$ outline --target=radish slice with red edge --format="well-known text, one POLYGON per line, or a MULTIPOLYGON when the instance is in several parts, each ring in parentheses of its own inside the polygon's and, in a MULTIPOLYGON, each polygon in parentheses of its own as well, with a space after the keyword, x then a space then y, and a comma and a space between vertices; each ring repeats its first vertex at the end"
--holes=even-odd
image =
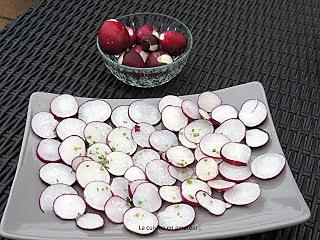
POLYGON ((57 125, 56 132, 58 136, 61 140, 63 140, 70 136, 75 135, 81 137, 82 139, 86 139, 84 137, 84 129, 86 125, 83 121, 76 118, 67 118, 65 119, 64 119, 57 125))
POLYGON ((270 179, 275 177, 279 175, 282 171, 285 165, 285 158, 282 154, 274 153, 267 153, 257 157, 252 161, 251 166, 251 170, 254 176, 261 179, 270 179))
POLYGON ((267 109, 265 104, 264 103, 257 99, 250 99, 252 100, 247 100, 242 106, 239 112, 239 119, 243 122, 245 126, 250 127, 254 127, 259 125, 266 119, 267 115, 267 109))
POLYGON ((226 210, 226 204, 225 202, 218 199, 216 199, 212 198, 209 194, 201 190, 196 193, 197 202, 198 200, 199 204, 200 205, 211 213, 216 216, 222 215, 226 210))
POLYGON ((76 157, 72 160, 71 165, 72 168, 75 172, 79 164, 85 161, 93 161, 93 159, 87 156, 79 156, 77 157, 76 157))
POLYGON ((141 124, 137 124, 132 128, 131 133, 133 139, 140 147, 145 148, 150 148, 149 138, 151 134, 155 131, 156 131, 155 127, 149 124, 145 123, 139 123, 141 124))
POLYGON ((86 153, 86 148, 84 140, 81 137, 77 136, 70 136, 63 140, 59 147, 59 154, 63 162, 67 164, 67 165, 71 165, 72 160, 76 157, 79 156, 84 156, 86 153))
POLYGON ((209 121, 201 119, 200 120, 196 120, 188 124, 185 128, 185 137, 190 141, 196 143, 200 143, 201 138, 207 134, 212 133, 213 133, 214 129, 212 125, 209 121))
POLYGON ((238 119, 229 119, 222 123, 215 131, 215 133, 219 133, 227 137, 233 142, 240 142, 244 139, 246 131, 246 128, 242 122, 238 119))
POLYGON ((137 145, 132 138, 130 129, 123 127, 119 127, 114 129, 108 134, 107 141, 108 144, 112 150, 113 151, 118 151, 123 152, 129 155, 131 155, 136 151, 137 147, 137 145))
POLYGON ((220 105, 212 110, 211 113, 211 122, 215 125, 219 125, 225 121, 230 119, 237 118, 238 114, 238 112, 235 107, 234 107, 230 105, 220 105))
POLYGON ((162 122, 165 127, 169 130, 172 131, 177 132, 183 128, 187 126, 188 122, 188 118, 186 117, 182 111, 181 107, 173 106, 168 106, 164 108, 162 112, 162 122))
POLYGON ((110 189, 110 185, 105 182, 101 181, 95 181, 88 183, 85 188, 83 194, 84 194, 84 198, 87 204, 92 208, 96 210, 103 211, 105 205, 107 201, 112 195, 112 193, 110 189))
POLYGON ((172 95, 168 95, 164 97, 159 101, 159 111, 162 112, 165 107, 170 106, 174 106, 181 107, 183 101, 180 97, 172 95))
POLYGON ((195 158, 198 162, 199 161, 203 158, 206 157, 209 157, 203 153, 200 148, 200 146, 197 146, 197 147, 194 152, 195 158))
POLYGON ((138 185, 142 184, 140 183, 144 183, 149 182, 143 179, 137 179, 139 180, 135 180, 131 182, 130 181, 129 188, 129 194, 132 198, 132 196, 134 193, 134 192, 138 185))
MULTIPOLYGON (((131 157, 128 155, 122 152, 112 152, 107 155, 106 165, 105 163, 105 165, 108 170, 112 175, 117 176, 123 176, 128 168, 134 165, 131 157)), ((102 165, 104 165, 103 161, 102 163, 101 161, 102 165)))
POLYGON ((132 158, 133 162, 133 165, 138 167, 142 169, 142 170, 146 170, 145 169, 147 165, 150 161, 160 159, 160 157, 159 153, 152 149, 143 149, 139 151, 138 151, 134 154, 132 158))
POLYGON ((187 179, 192 178, 194 174, 194 171, 192 167, 183 167, 185 168, 176 167, 172 165, 171 164, 168 168, 169 174, 174 178, 182 182, 186 180, 187 179))
POLYGON ((199 95, 198 100, 198 104, 199 108, 200 108, 206 111, 206 112, 210 112, 215 108, 220 105, 221 105, 222 102, 219 96, 213 92, 207 91, 209 92, 204 92, 199 95))
POLYGON ((43 112, 39 112, 33 116, 31 123, 31 127, 34 133, 38 136, 42 138, 46 138, 51 139, 57 137, 56 131, 55 130, 59 122, 58 121, 54 119, 54 117, 51 113, 43 112))
POLYGON ((113 197, 109 198, 104 207, 105 213, 108 219, 112 221, 114 223, 122 223, 123 221, 124 215, 126 211, 130 209, 131 205, 130 203, 129 203, 124 199, 119 196, 111 196, 113 197))
POLYGON ((246 166, 250 160, 251 156, 251 149, 247 145, 239 143, 229 142, 231 143, 226 143, 221 149, 221 156, 224 161, 230 164, 238 166, 246 166))
POLYGON ((79 108, 77 100, 72 96, 68 94, 62 94, 53 98, 50 104, 50 112, 56 117, 60 119, 72 117, 76 115, 78 111, 78 107, 79 108))
POLYGON ((112 110, 111 109, 110 105, 106 101, 100 100, 91 100, 86 102, 79 107, 78 117, 82 120, 87 123, 95 121, 105 122, 106 121, 110 118, 112 110))
POLYGON ((135 166, 131 166, 133 167, 128 168, 124 175, 124 177, 130 181, 131 182, 135 180, 142 179, 146 179, 145 172, 144 174, 143 170, 138 167, 135 166))
POLYGON ((222 162, 219 166, 219 172, 224 179, 228 181, 236 182, 237 183, 242 182, 249 178, 252 174, 252 173, 249 166, 236 166, 229 164, 225 162, 222 162))
POLYGON ((58 162, 61 160, 58 150, 61 143, 60 142, 60 141, 53 139, 44 139, 39 142, 39 143, 36 150, 36 154, 39 160, 40 160, 45 163, 58 162))
POLYGON ((97 143, 105 143, 107 136, 112 129, 112 127, 106 123, 102 122, 94 121, 96 122, 91 122, 86 125, 84 131, 84 135, 85 139, 88 143, 90 145, 97 143))
POLYGON ((95 161, 100 163, 105 167, 106 167, 107 161, 107 155, 112 152, 109 146, 103 143, 95 143, 88 147, 87 152, 87 156, 91 158, 95 161))
POLYGON ((213 133, 209 134, 208 134, 203 137, 200 142, 200 149, 202 153, 208 156, 215 158, 221 158, 221 148, 226 144, 230 142, 230 140, 225 136, 221 134, 213 133))
POLYGON ((151 212, 153 212, 158 211, 162 204, 162 201, 158 191, 160 191, 158 189, 154 184, 150 183, 140 183, 136 188, 133 194, 132 201, 134 205, 134 206, 143 208, 151 212))
POLYGON ((153 105, 149 103, 145 100, 138 100, 130 104, 128 111, 129 111, 129 116, 134 122, 139 123, 145 122, 151 125, 154 125, 158 123, 161 119, 161 114, 156 106, 153 105))
POLYGON ((158 151, 163 152, 167 151, 170 147, 173 147, 178 145, 178 139, 176 135, 172 132, 168 130, 158 130, 160 131, 156 131, 151 134, 149 140, 151 147, 158 151))
POLYGON ((225 200, 226 201, 231 204, 239 206, 246 205, 251 203, 255 201, 259 198, 261 191, 259 185, 255 183, 249 182, 245 182, 236 185, 232 188, 225 192, 224 192, 223 196, 225 200))
POLYGON ((223 192, 230 189, 231 188, 236 185, 236 183, 228 181, 221 179, 213 179, 215 180, 211 180, 206 183, 212 188, 218 191, 223 192))
POLYGON ((54 213, 59 217, 62 219, 67 220, 72 220, 77 218, 85 213, 86 208, 86 204, 84 200, 79 196, 75 194, 64 194, 60 196, 55 199, 54 204, 54 213))
POLYGON ((171 203, 177 203, 182 202, 181 194, 181 190, 179 186, 161 186, 159 190, 160 197, 165 201, 171 203))
POLYGON ((204 182, 200 180, 196 179, 188 179, 181 183, 181 194, 183 202, 184 202, 191 205, 198 205, 198 202, 195 195, 198 191, 202 190, 206 192, 210 195, 211 195, 211 188, 204 182))
POLYGON ((93 230, 101 228, 104 226, 104 220, 99 214, 93 213, 87 213, 85 214, 80 216, 76 221, 76 225, 80 228, 84 230, 93 230))
POLYGON ((189 149, 185 147, 181 146, 176 146, 167 150, 166 155, 168 162, 177 167, 185 167, 193 163, 194 161, 194 157, 193 152, 189 149))
POLYGON ((128 111, 129 111, 129 106, 125 106, 127 105, 123 106, 120 106, 114 109, 111 115, 111 120, 113 124, 117 127, 125 127, 129 129, 132 129, 135 125, 135 123, 130 119, 128 111))
POLYGON ((269 138, 269 134, 265 131, 257 128, 258 129, 250 129, 246 131, 245 136, 246 143, 250 148, 260 147, 264 145, 268 142, 269 138))
POLYGON ((163 160, 153 160, 149 162, 146 167, 146 175, 149 181, 159 186, 169 185, 173 185, 176 181, 176 179, 172 177, 169 173, 168 169, 169 165, 170 164, 163 160))
POLYGON ((39 173, 40 178, 43 182, 48 184, 51 185, 59 183, 70 185, 74 184, 76 180, 75 173, 72 169, 72 168, 63 164, 59 163, 48 163, 40 168, 39 173))
POLYGON ((181 107, 184 114, 189 118, 194 120, 202 118, 201 117, 201 115, 199 113, 199 109, 198 105, 194 102, 189 100, 184 100, 182 103, 181 107))
POLYGON ((130 198, 129 197, 129 182, 126 178, 122 177, 114 177, 111 184, 111 193, 112 191, 113 195, 116 195, 124 199, 130 198))
POLYGON ((179 131, 178 136, 179 140, 182 145, 190 149, 194 149, 197 148, 197 144, 194 143, 189 141, 185 136, 185 128, 183 128, 179 131))
POLYGON ((205 158, 204 158, 197 162, 195 170, 197 177, 201 180, 206 181, 214 179, 218 174, 218 165, 216 161, 212 158, 209 157, 205 158))

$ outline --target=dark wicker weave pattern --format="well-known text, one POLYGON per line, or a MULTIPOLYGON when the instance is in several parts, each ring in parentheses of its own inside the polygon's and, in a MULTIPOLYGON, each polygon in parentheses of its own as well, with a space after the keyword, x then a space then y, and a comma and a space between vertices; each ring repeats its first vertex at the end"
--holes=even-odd
POLYGON ((246 237, 238 239, 277 239, 281 240, 306 239, 320 239, 320 105, 319 69, 320 7, 319 0, 206 0, 201 1, 185 0, 147 0, 131 1, 71 0, 69 1, 42 1, 27 13, 5 29, 0 36, 0 191, 0 219, 4 210, 15 171, 22 140, 29 97, 33 91, 44 91, 58 93, 70 93, 78 96, 108 98, 160 97, 166 94, 189 94, 231 86, 255 80, 260 81, 265 87, 278 134, 280 140, 296 180, 312 213, 310 220, 303 225, 246 237), (186 23, 193 33, 195 44, 187 65, 177 78, 166 85, 152 89, 138 89, 123 84, 114 78, 103 65, 95 45, 95 39, 98 27, 103 19, 140 11, 160 12, 173 16, 186 23))

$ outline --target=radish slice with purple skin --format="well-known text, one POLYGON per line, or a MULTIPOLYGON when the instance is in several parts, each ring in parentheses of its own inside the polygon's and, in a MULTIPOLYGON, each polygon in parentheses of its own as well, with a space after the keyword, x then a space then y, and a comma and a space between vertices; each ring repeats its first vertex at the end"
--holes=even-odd
POLYGON ((142 183, 144 183, 148 182, 148 181, 141 179, 137 179, 139 180, 135 180, 131 182, 130 181, 129 188, 129 193, 132 198, 132 194, 133 195, 135 190, 138 186, 139 185, 142 183))
POLYGON ((197 147, 194 152, 195 158, 198 162, 199 161, 203 158, 206 157, 209 157, 203 153, 200 148, 200 146, 197 146, 197 147))
POLYGON ((91 122, 87 124, 84 130, 84 136, 89 145, 92 145, 96 143, 105 143, 106 140, 109 133, 112 129, 112 127, 106 123, 102 122, 94 121, 96 122, 91 122))
POLYGON ((252 173, 249 166, 236 166, 229 164, 225 162, 222 162, 219 166, 219 172, 224 179, 228 181, 236 182, 237 183, 242 182, 249 178, 252 174, 252 173))
POLYGON ((123 127, 119 127, 114 129, 108 134, 107 141, 108 144, 113 151, 118 151, 123 152, 129 155, 131 155, 136 151, 137 147, 137 145, 132 138, 130 129, 123 127))
POLYGON ((114 195, 120 196, 121 198, 125 199, 129 198, 129 182, 126 178, 122 177, 114 177, 111 184, 111 191, 113 194, 114 195))
POLYGON ((199 203, 198 202, 195 195, 198 191, 202 190, 206 192, 210 195, 211 195, 211 188, 204 182, 200 180, 196 179, 188 179, 181 183, 181 194, 183 202, 184 202, 191 205, 196 205, 199 203))
POLYGON ((129 116, 134 122, 139 123, 145 122, 151 125, 154 125, 158 123, 161 119, 161 114, 156 106, 153 105, 149 103, 145 100, 138 100, 130 104, 128 111, 129 112, 129 116))
POLYGON ((168 95, 164 97, 159 101, 159 111, 162 112, 165 107, 170 106, 174 106, 181 107, 183 101, 180 97, 172 95, 168 95))
POLYGON ((230 189, 231 188, 236 185, 236 183, 228 181, 221 179, 213 179, 215 180, 211 180, 206 183, 212 188, 218 191, 223 192, 230 189))
POLYGON ((146 179, 146 178, 145 174, 141 168, 135 166, 131 166, 133 167, 128 168, 124 175, 124 177, 130 181, 130 182, 140 179, 146 179))
POLYGON ((103 165, 106 166, 106 167, 111 174, 115 176, 122 176, 125 174, 126 170, 130 168, 133 164, 132 158, 128 155, 122 152, 112 152, 108 154, 105 162, 99 162, 103 165))
POLYGON ((95 181, 88 183, 85 188, 83 194, 84 194, 84 198, 87 204, 92 208, 96 210, 103 211, 105 205, 107 201, 112 195, 112 193, 110 189, 110 185, 105 182, 101 181, 95 181))
POLYGON ((86 204, 84 200, 79 196, 74 194, 64 194, 60 196, 55 199, 54 204, 54 213, 59 217, 62 219, 67 220, 72 220, 77 218, 85 213, 86 208, 86 204))
POLYGON ((284 167, 286 162, 285 158, 282 154, 274 153, 268 153, 261 155, 254 159, 251 164, 251 170, 254 176, 261 179, 270 179, 275 177, 279 175, 282 171, 284 167))
POLYGON ((119 196, 111 196, 113 197, 109 198, 104 207, 105 213, 108 219, 115 223, 122 223, 123 221, 124 215, 126 211, 130 209, 131 205, 131 204, 126 201, 126 200, 119 196))
POLYGON ((104 220, 99 214, 93 213, 87 213, 85 214, 80 216, 76 221, 76 225, 80 228, 86 230, 93 230, 101 228, 104 226, 104 220))
POLYGON ((220 153, 223 160, 228 163, 233 165, 240 166, 246 166, 250 160, 251 156, 251 149, 247 145, 239 143, 229 142, 231 143, 226 143, 221 149, 220 153))
POLYGON ((179 186, 161 186, 159 190, 160 197, 165 201, 171 203, 177 203, 182 202, 181 194, 181 190, 179 186))
POLYGON ((105 122, 106 121, 110 118, 112 110, 111 109, 110 105, 106 101, 100 100, 91 100, 86 102, 79 107, 78 118, 82 120, 86 123, 87 123, 95 121, 105 122))
POLYGON ((107 161, 107 155, 112 152, 109 146, 103 143, 96 143, 88 147, 87 152, 87 156, 91 158, 95 161, 100 163, 106 167, 107 161))
POLYGON ((181 107, 184 114, 189 118, 194 120, 202 118, 201 117, 201 115, 199 113, 199 109, 198 105, 194 102, 189 100, 184 100, 182 103, 181 107))
POLYGON ((56 131, 55 130, 59 122, 58 121, 54 119, 54 117, 51 113, 45 112, 40 112, 36 114, 35 114, 32 119, 31 124, 32 129, 34 133, 38 136, 42 138, 46 138, 51 139, 57 137, 56 131))
POLYGON ((150 148, 149 138, 151 134, 155 131, 156 131, 155 127, 147 123, 139 123, 141 124, 137 124, 132 128, 131 133, 133 139, 140 147, 145 148, 150 148))
POLYGON ((259 198, 261 191, 259 185, 255 183, 248 182, 244 182, 236 185, 232 188, 225 192, 223 196, 225 200, 226 201, 231 204, 240 206, 249 204, 255 201, 259 198))
POLYGON ((93 161, 93 159, 87 156, 79 156, 77 157, 76 157, 72 160, 71 165, 72 168, 75 172, 79 164, 85 161, 93 161))
POLYGON ((222 215, 226 210, 226 204, 225 202, 218 199, 216 199, 212 198, 209 194, 201 190, 196 193, 197 202, 198 200, 199 204, 200 205, 211 213, 216 216, 222 215))
POLYGON ((233 106, 229 105, 220 105, 212 110, 211 115, 211 122, 215 125, 219 125, 225 121, 230 119, 237 118, 238 114, 238 111, 233 106))
POLYGON ((56 117, 60 119, 72 117, 76 115, 78 111, 78 107, 79 108, 77 100, 72 96, 68 94, 62 94, 53 98, 50 104, 50 112, 56 117))
POLYGON ((250 99, 252 100, 247 100, 242 106, 240 110, 238 115, 239 119, 243 122, 245 126, 250 127, 254 127, 259 125, 266 119, 267 115, 267 109, 265 104, 259 100, 257 99, 250 99))
POLYGON ((184 114, 182 111, 181 107, 173 106, 168 106, 164 108, 162 112, 162 122, 163 124, 168 130, 176 132, 180 131, 182 128, 186 127, 188 123, 188 119, 184 114))
POLYGON ((156 131, 151 134, 149 140, 151 147, 158 151, 163 152, 167 151, 170 147, 173 147, 178 145, 178 139, 176 135, 172 132, 168 130, 158 130, 160 131, 156 131))
POLYGON ((200 143, 201 138, 207 134, 212 133, 213 133, 214 129, 212 125, 209 121, 202 119, 198 120, 196 120, 188 124, 186 128, 185 126, 185 137, 190 141, 196 143, 200 143))
POLYGON ((208 156, 215 158, 221 158, 221 149, 225 144, 230 142, 230 140, 225 136, 221 134, 213 133, 209 134, 208 134, 203 137, 200 142, 200 149, 202 153, 208 156))
POLYGON ((204 92, 199 95, 198 100, 198 104, 199 108, 200 108, 206 111, 206 112, 210 112, 215 108, 220 105, 221 105, 222 102, 219 96, 213 92, 207 91, 209 92, 204 92))
POLYGON ((72 168, 63 164, 59 163, 48 163, 40 168, 39 173, 40 179, 44 182, 50 185, 51 185, 59 183, 70 185, 74 184, 76 180, 75 173, 72 169, 72 168))
POLYGON ((189 141, 185 136, 185 128, 183 128, 179 131, 178 136, 179 140, 182 145, 190 149, 194 149, 197 148, 197 144, 194 143, 189 141))
POLYGON ((176 179, 172 177, 169 173, 168 168, 170 165, 166 161, 162 160, 153 160, 149 162, 146 167, 146 175, 149 181, 159 186, 169 185, 173 185, 176 181, 176 179))
POLYGON ((84 156, 86 153, 86 148, 84 140, 81 137, 77 136, 70 136, 63 140, 59 147, 59 154, 63 162, 67 164, 67 165, 71 165, 72 160, 76 157, 79 156, 84 156))
POLYGON ((149 234, 153 232, 157 229, 158 225, 158 218, 152 213, 142 208, 135 207, 130 209, 125 212, 123 220, 124 224, 125 227, 130 231, 139 234, 144 235, 149 234))
POLYGON ((60 141, 53 139, 44 139, 39 142, 39 143, 36 150, 36 154, 39 160, 45 163, 58 162, 61 160, 58 150, 61 143, 60 142, 60 141))
POLYGON ((129 106, 125 106, 127 105, 123 106, 120 106, 114 109, 111 115, 111 120, 113 124, 117 127, 125 127, 129 129, 132 129, 135 125, 135 123, 130 119, 128 111, 129 111, 129 106))
POLYGON ((265 131, 257 128, 258 129, 250 129, 246 131, 245 136, 246 143, 250 148, 260 147, 264 145, 268 142, 269 138, 269 134, 265 131))
POLYGON ((197 162, 195 170, 197 176, 200 180, 205 181, 211 180, 217 177, 218 173, 218 165, 216 161, 212 158, 208 157, 202 159, 198 162, 197 162))
POLYGON ((194 157, 193 152, 189 149, 183 146, 176 146, 167 150, 166 155, 168 162, 177 167, 185 167, 193 163, 194 161, 194 157))
POLYGON ((233 142, 240 142, 244 139, 246 131, 246 128, 244 124, 238 119, 229 119, 222 123, 215 131, 215 133, 219 133, 227 137, 233 142))
POLYGON ((61 140, 63 140, 70 136, 74 136, 73 135, 81 137, 82 139, 86 139, 84 137, 84 130, 86 125, 83 121, 76 118, 68 118, 64 119, 57 125, 56 132, 58 136, 61 140))
POLYGON ((192 167, 183 167, 185 168, 176 167, 172 165, 171 164, 168 168, 169 174, 174 178, 182 182, 186 180, 187 179, 192 178, 194 174, 194 171, 192 167))
POLYGON ((142 183, 138 185, 133 194, 132 201, 134 205, 134 206, 143 208, 151 212, 153 212, 158 211, 162 204, 162 201, 158 191, 159 191, 157 187, 154 184, 150 183, 142 183))
POLYGON ((138 167, 145 171, 145 169, 147 165, 150 161, 160 159, 160 157, 159 153, 152 149, 143 149, 139 151, 138 151, 134 154, 132 158, 133 162, 133 165, 138 167))

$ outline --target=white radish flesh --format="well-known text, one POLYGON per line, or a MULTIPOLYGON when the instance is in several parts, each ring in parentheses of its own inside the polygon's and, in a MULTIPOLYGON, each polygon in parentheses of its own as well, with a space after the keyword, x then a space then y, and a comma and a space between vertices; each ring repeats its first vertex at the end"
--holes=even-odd
POLYGON ((189 141, 185 136, 185 128, 183 128, 179 131, 178 136, 179 140, 182 145, 188 148, 193 149, 197 148, 197 144, 194 143, 189 141))
POLYGON ((79 196, 74 194, 66 194, 59 196, 54 202, 54 211, 56 215, 62 219, 69 220, 75 219, 84 214, 86 209, 86 204, 84 200, 79 196))
POLYGON ((154 125, 158 123, 161 119, 161 114, 156 106, 153 105, 144 100, 140 100, 133 102, 129 107, 129 116, 134 122, 139 123, 145 122, 151 125, 154 125))
POLYGON ((219 172, 225 180, 231 181, 237 183, 242 182, 249 178, 252 174, 252 173, 249 166, 236 166, 229 164, 225 162, 222 162, 219 166, 219 172))
POLYGON ((112 193, 110 189, 110 185, 105 182, 101 181, 94 181, 89 183, 88 183, 85 188, 83 194, 84 194, 84 198, 87 204, 92 208, 101 211, 105 210, 104 209, 104 207, 107 201, 112 195, 112 193))
POLYGON ((161 186, 159 190, 160 197, 165 201, 169 202, 170 203, 177 203, 182 202, 181 194, 181 190, 179 186, 161 186))
POLYGON ((108 219, 115 223, 122 223, 123 221, 124 215, 126 211, 130 209, 131 205, 124 199, 119 196, 112 196, 112 197, 108 199, 107 203, 105 205, 105 213, 108 219))
POLYGON ((133 165, 138 167, 142 169, 143 170, 145 170, 146 166, 150 161, 160 159, 160 157, 159 153, 152 149, 143 149, 139 151, 138 151, 134 154, 132 158, 133 162, 133 165))
POLYGON ((86 230, 93 230, 101 228, 104 226, 104 220, 99 214, 93 213, 87 213, 85 214, 80 216, 76 221, 76 225, 80 228, 86 230))
POLYGON ((254 159, 251 164, 251 170, 254 176, 255 176, 261 179, 270 179, 275 177, 279 175, 283 169, 285 165, 285 158, 282 154, 274 153, 268 153, 261 155, 254 159))
POLYGON ((134 165, 133 164, 132 158, 128 155, 122 152, 112 152, 107 155, 105 166, 112 175, 117 176, 123 176, 128 168, 129 168, 134 165))
POLYGON ((197 201, 199 202, 199 206, 200 205, 214 215, 218 216, 223 214, 226 210, 226 204, 225 202, 218 199, 216 199, 212 198, 209 194, 203 191, 198 191, 196 194, 197 201))
POLYGON ((138 167, 134 166, 133 166, 129 168, 128 168, 124 175, 124 177, 130 181, 130 182, 140 179, 146 179, 145 172, 144 174, 143 170, 138 167))
POLYGON ((210 112, 215 108, 220 105, 221 105, 221 100, 219 96, 213 92, 208 91, 208 92, 201 93, 198 98, 198 103, 199 107, 207 112, 210 112))
POLYGON ((230 119, 237 118, 238 114, 238 111, 233 106, 229 105, 220 105, 212 110, 211 113, 211 122, 215 125, 219 125, 225 121, 230 119))
POLYGON ((267 109, 264 103, 257 99, 250 99, 252 100, 247 100, 242 106, 239 113, 239 119, 248 127, 254 127, 259 125, 266 119, 267 115, 267 109))
POLYGON ((149 141, 150 135, 155 131, 156 131, 155 127, 149 124, 145 123, 139 123, 141 124, 137 124, 132 128, 131 133, 133 139, 140 147, 145 148, 149 148, 151 147, 149 141))
POLYGON ((106 123, 102 122, 94 121, 96 122, 91 122, 87 124, 84 130, 84 136, 86 140, 89 144, 90 145, 97 143, 104 143, 106 142, 107 136, 112 129, 112 127, 106 123))
POLYGON ((43 112, 39 112, 32 118, 31 125, 33 132, 38 136, 42 138, 47 138, 51 139, 57 137, 56 132, 55 130, 59 122, 58 121, 54 119, 54 117, 51 113, 43 112))
POLYGON ((230 140, 225 136, 221 134, 213 133, 209 134, 208 134, 203 137, 200 142, 200 149, 202 153, 208 156, 215 158, 221 158, 221 149, 225 144, 230 142, 230 140))
POLYGON ((247 130, 245 136, 246 143, 250 148, 260 147, 264 145, 268 142, 269 138, 269 134, 265 131, 257 128, 258 129, 251 129, 247 130))
POLYGON ((129 110, 129 106, 120 106, 116 108, 115 108, 112 113, 111 116, 111 120, 113 124, 117 127, 127 127, 125 128, 132 129, 135 125, 135 123, 130 119, 128 111, 129 110))
POLYGON ((224 161, 230 164, 238 166, 246 166, 248 163, 251 157, 251 148, 244 144, 231 142, 224 145, 221 149, 221 156, 224 161))
POLYGON ((45 163, 55 162, 59 162, 61 159, 58 150, 61 143, 57 140, 53 139, 45 139, 41 140, 37 147, 36 154, 39 160, 40 160, 45 163))
POLYGON ((91 122, 96 121, 104 122, 108 120, 110 116, 112 111, 110 105, 106 101, 100 100, 91 100, 86 102, 79 107, 79 111, 78 115, 79 119, 80 119, 87 123, 91 122))
POLYGON ((50 104, 50 112, 55 116, 61 119, 75 116, 76 115, 78 111, 78 107, 79 107, 76 99, 72 96, 68 94, 62 94, 52 99, 51 103, 50 104))
POLYGON ((172 165, 171 164, 168 168, 168 170, 171 176, 176 179, 182 182, 186 180, 187 179, 192 178, 193 174, 194 176, 194 171, 192 167, 186 167, 182 168, 180 167, 176 167, 172 165))
POLYGON ((236 183, 229 181, 228 181, 221 179, 213 179, 215 180, 211 180, 206 183, 212 188, 218 191, 222 192, 227 190, 231 188, 236 185, 236 183))
POLYGON ((77 136, 70 136, 63 140, 60 146, 59 147, 59 154, 63 162, 67 164, 67 165, 71 165, 72 160, 76 157, 79 156, 84 156, 86 153, 85 143, 83 139, 81 137, 77 136))
POLYGON ((195 171, 197 176, 200 180, 206 181, 214 179, 218 174, 218 165, 216 161, 212 158, 207 157, 209 158, 204 158, 197 162, 195 171))
POLYGON ((183 128, 187 126, 188 122, 188 118, 186 117, 182 111, 181 107, 172 106, 168 106, 164 108, 162 112, 162 122, 165 127, 169 130, 172 131, 177 132, 183 128))
POLYGON ((162 204, 162 201, 158 191, 159 191, 157 187, 154 184, 150 183, 140 183, 136 188, 133 194, 132 200, 134 205, 134 206, 143 208, 151 212, 155 212, 155 211, 159 210, 162 204))
POLYGON ((113 152, 114 151, 118 151, 123 152, 129 155, 131 155, 136 151, 137 147, 137 145, 132 138, 130 129, 123 127, 119 127, 114 129, 108 134, 107 142, 113 152))
POLYGON ((172 95, 168 95, 164 97, 159 101, 159 111, 162 112, 165 107, 170 106, 174 106, 181 107, 183 100, 179 97, 172 95))
POLYGON ((149 181, 159 186, 169 185, 173 185, 176 181, 176 179, 171 176, 168 169, 169 165, 166 161, 162 160, 153 160, 149 162, 146 167, 146 175, 149 181))
POLYGON ((249 204, 255 201, 259 198, 261 191, 259 185, 255 183, 247 182, 242 183, 238 184, 229 190, 225 192, 223 196, 225 200, 231 204, 240 206, 249 204))
POLYGON ((194 102, 189 100, 184 100, 182 103, 181 107, 184 114, 189 118, 194 120, 202 118, 201 117, 201 115, 199 113, 199 109, 198 105, 194 102))
POLYGON ((131 182, 130 181, 129 188, 129 193, 132 198, 132 194, 133 195, 135 190, 139 184, 148 182, 147 180, 141 179, 137 179, 139 180, 135 180, 131 182))
POLYGON ((113 195, 116 195, 124 199, 130 198, 129 197, 129 182, 126 178, 122 177, 114 177, 111 184, 111 193, 112 191, 113 195))
POLYGON ((198 191, 202 190, 206 192, 210 195, 211 195, 211 188, 204 182, 200 180, 196 179, 188 179, 181 183, 181 195, 184 202, 191 205, 196 205, 199 203, 198 202, 195 195, 198 191))
POLYGON ((197 161, 200 161, 202 158, 207 157, 209 156, 205 155, 201 150, 199 145, 195 150, 194 152, 195 158, 197 161))
POLYGON ((163 152, 167 151, 170 148, 178 145, 178 139, 176 135, 172 132, 168 130, 160 130, 152 133, 149 140, 151 147, 158 151, 163 152))
POLYGON ((219 133, 222 134, 230 139, 230 141, 235 142, 239 142, 243 140, 245 136, 246 130, 246 128, 244 124, 238 119, 229 119, 222 123, 215 131, 215 133, 219 133))
POLYGON ((110 147, 106 144, 102 143, 95 143, 88 147, 87 152, 87 156, 91 158, 95 161, 100 163, 104 166, 106 166, 107 162, 107 155, 112 152, 111 151, 110 147))
POLYGON ((201 119, 200 120, 196 120, 188 124, 186 128, 185 126, 185 137, 190 141, 196 143, 200 143, 201 138, 207 134, 212 133, 213 133, 214 129, 212 125, 209 121, 201 119))
POLYGON ((93 159, 87 156, 79 156, 77 157, 76 157, 72 160, 71 165, 72 168, 75 172, 79 164, 85 161, 93 161, 93 159))
POLYGON ((167 150, 166 155, 168 162, 177 167, 185 167, 193 163, 194 161, 194 157, 193 152, 189 149, 185 147, 181 146, 176 146, 167 150))
POLYGON ((44 182, 50 185, 60 183, 68 185, 70 185, 74 184, 76 180, 75 173, 72 168, 63 164, 59 163, 48 163, 40 168, 39 173, 40 179, 44 182))
POLYGON ((73 135, 81 137, 83 140, 84 138, 84 129, 86 125, 83 121, 76 118, 68 118, 64 119, 57 125, 56 132, 59 138, 62 140, 66 139, 68 137, 73 135))

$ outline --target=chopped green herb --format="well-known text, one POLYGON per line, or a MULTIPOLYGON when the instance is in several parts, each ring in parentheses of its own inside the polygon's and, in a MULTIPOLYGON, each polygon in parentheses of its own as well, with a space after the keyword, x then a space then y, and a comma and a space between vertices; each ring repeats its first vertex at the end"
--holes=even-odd
POLYGON ((89 165, 86 165, 86 167, 89 167, 89 165))
POLYGON ((190 179, 188 179, 186 180, 188 184, 192 184, 192 180, 190 179))
POLYGON ((215 149, 213 149, 212 152, 217 152, 217 150, 215 149))
POLYGON ((91 136, 87 136, 88 139, 91 139, 93 137, 91 136))
POLYGON ((138 202, 138 205, 141 205, 142 203, 142 201, 140 199, 138 202))
POLYGON ((99 192, 99 188, 97 188, 98 193, 99 192))
POLYGON ((206 195, 206 193, 203 193, 204 198, 206 195))
POLYGON ((190 199, 194 199, 194 197, 193 196, 189 194, 188 196, 190 199))

